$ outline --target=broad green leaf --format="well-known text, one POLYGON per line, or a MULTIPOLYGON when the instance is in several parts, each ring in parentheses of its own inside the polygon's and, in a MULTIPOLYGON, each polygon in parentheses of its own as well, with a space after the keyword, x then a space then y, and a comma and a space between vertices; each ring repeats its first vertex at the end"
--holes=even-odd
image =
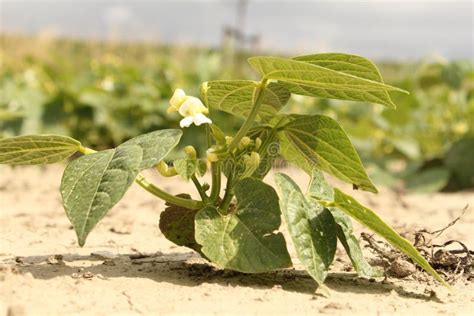
POLYGON ((431 274, 441 283, 446 286, 448 286, 446 283, 430 265, 426 260, 409 241, 402 237, 392 228, 383 221, 375 212, 361 204, 350 196, 335 188, 334 191, 334 203, 336 207, 343 211, 387 240, 390 244, 404 253, 425 270, 431 274))
MULTIPOLYGON (((325 53, 321 54, 315 54, 295 57, 294 60, 300 61, 308 63, 347 74, 357 77, 381 83, 383 83, 382 77, 376 66, 369 60, 363 57, 355 55, 340 53, 325 53)), ((392 101, 388 92, 386 91, 368 91, 364 97, 364 101, 382 104, 394 108, 396 107, 392 101)))
POLYGON ((421 193, 428 193, 437 192, 443 189, 447 185, 449 180, 450 174, 449 170, 445 167, 434 167, 426 170, 423 170, 412 174, 405 180, 406 188, 411 191, 421 193))
MULTIPOLYGON (((355 269, 360 276, 371 277, 382 276, 381 271, 371 266, 364 257, 361 247, 357 238, 354 234, 352 224, 350 218, 342 211, 335 207, 328 207, 337 225, 337 236, 347 253, 355 269)), ((323 174, 319 171, 314 171, 311 178, 308 193, 309 196, 315 197, 320 200, 333 200, 333 191, 324 178, 323 174)))
POLYGON ((307 62, 276 57, 251 57, 248 62, 266 79, 273 79, 284 85, 289 89, 291 93, 325 98, 371 102, 383 104, 393 107, 393 103, 387 102, 386 98, 381 98, 381 93, 389 91, 393 91, 406 92, 402 90, 377 81, 372 80, 349 73, 338 71, 325 67, 307 62))
MULTIPOLYGON (((209 107, 218 109, 243 118, 248 116, 253 106, 254 93, 257 83, 249 80, 220 80, 207 82, 207 90, 202 88, 201 92, 207 100, 207 103, 209 107)), ((256 118, 259 121, 264 121, 274 116, 287 102, 290 96, 288 89, 281 85, 274 83, 270 83, 264 92, 262 104, 259 112, 256 118)))
POLYGON ((61 184, 61 192, 66 213, 73 226, 78 238, 79 245, 83 246, 87 236, 92 229, 122 197, 133 182, 139 172, 143 151, 141 147, 134 145, 120 147, 83 156, 73 161, 66 167, 61 184))
POLYGON ((235 208, 227 215, 222 214, 217 208, 209 206, 199 211, 196 217, 196 240, 202 246, 202 251, 211 261, 224 268, 247 273, 262 273, 291 266, 291 262, 283 235, 276 231, 281 223, 278 197, 272 187, 256 179, 246 178, 236 183, 234 190, 238 202, 235 208))
POLYGON ((280 173, 275 176, 275 180, 277 188, 280 194, 280 206, 296 249, 297 256, 310 275, 313 277, 318 284, 323 285, 325 279, 327 275, 329 267, 333 261, 337 245, 336 230, 334 219, 329 210, 323 207, 312 200, 306 198, 294 181, 286 175, 280 173))
POLYGON ((466 137, 460 140, 453 144, 447 153, 445 159, 445 164, 450 170, 454 176, 455 183, 457 188, 474 188, 474 169, 473 165, 474 157, 474 137, 470 137, 466 136, 466 137))
POLYGON ((342 128, 336 121, 329 117, 320 115, 306 116, 302 116, 292 115, 289 123, 284 126, 278 134, 282 156, 289 161, 294 163, 309 174, 316 168, 329 173, 346 182, 350 183, 363 190, 377 193, 377 190, 369 178, 356 151, 351 142, 342 128))
POLYGON ((121 144, 119 147, 122 147, 132 145, 136 145, 141 147, 143 151, 143 157, 140 166, 140 170, 148 169, 153 167, 169 153, 179 142, 182 135, 182 131, 177 129, 166 129, 148 133, 131 139, 121 144))
POLYGON ((69 157, 79 150, 81 146, 80 142, 69 137, 57 135, 26 135, 15 137, 0 139, 0 164, 24 165, 43 164, 49 164, 57 162, 69 157))
MULTIPOLYGON (((167 202, 165 210, 161 212, 159 226, 160 230, 167 239, 179 246, 184 246, 192 249, 200 253, 201 253, 201 246, 195 241, 195 216, 198 210, 187 209, 187 208, 174 205, 167 202)), ((190 199, 192 197, 187 194, 180 194, 179 197, 190 199)))

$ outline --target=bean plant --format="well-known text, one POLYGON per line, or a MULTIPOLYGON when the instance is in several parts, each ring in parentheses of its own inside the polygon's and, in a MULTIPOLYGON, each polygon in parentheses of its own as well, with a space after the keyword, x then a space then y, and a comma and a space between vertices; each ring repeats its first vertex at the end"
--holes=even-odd
POLYGON ((84 246, 88 235, 94 227, 122 197, 134 182, 158 198, 164 200, 167 207, 161 212, 159 226, 164 236, 172 242, 192 249, 221 268, 247 273, 262 273, 291 267, 293 263, 288 251, 286 239, 291 238, 298 260, 322 289, 335 255, 338 240, 343 246, 360 276, 374 276, 380 273, 365 260, 351 224, 351 217, 381 236, 441 282, 445 282, 411 244, 388 225, 374 212, 340 189, 331 187, 325 180, 323 173, 329 174, 361 190, 378 193, 353 146, 339 123, 329 116, 285 114, 280 110, 289 102, 291 94, 313 97, 372 102, 395 108, 388 92, 406 92, 385 84, 376 66, 366 58, 342 53, 327 53, 302 56, 289 59, 269 56, 249 58, 249 63, 261 76, 260 80, 218 80, 201 83, 199 97, 189 96, 177 88, 170 102, 169 113, 177 112, 181 117, 180 126, 183 130, 193 124, 201 126, 202 134, 197 136, 205 138, 207 146, 206 155, 199 156, 193 146, 186 146, 182 157, 171 161, 166 157, 178 144, 182 135, 182 129, 159 130, 135 137, 112 149, 96 151, 69 137, 58 135, 26 135, 0 139, 0 163, 14 165, 50 164, 67 159, 77 152, 83 155, 68 162, 62 178, 60 189, 65 211, 77 235, 79 245, 84 246), (173 196, 148 179, 140 172, 153 168, 165 177, 179 176, 195 185, 200 199, 193 199, 188 192, 173 196), (311 177, 307 190, 303 190, 286 174, 276 173, 274 187, 262 181, 271 169, 275 159, 283 159, 303 170, 311 177), (225 135, 218 125, 226 122, 212 122, 213 111, 223 111, 244 119, 236 135, 225 135), (203 182, 203 176, 210 171, 210 184, 203 182), (282 233, 281 222, 282 216, 286 226, 287 236, 282 233))

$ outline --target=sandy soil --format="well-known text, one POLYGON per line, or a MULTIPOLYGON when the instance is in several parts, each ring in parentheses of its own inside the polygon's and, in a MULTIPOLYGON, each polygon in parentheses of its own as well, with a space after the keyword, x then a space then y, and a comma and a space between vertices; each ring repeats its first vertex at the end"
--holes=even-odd
MULTIPOLYGON (((63 211, 58 188, 62 171, 61 165, 44 168, 33 167, 12 169, 0 166, 0 198, 1 220, 0 245, 0 314, 19 315, 51 315, 64 314, 105 315, 120 314, 267 315, 346 314, 355 315, 424 313, 449 315, 474 314, 474 282, 459 279, 450 291, 432 282, 423 282, 410 277, 402 280, 390 278, 386 281, 358 279, 352 272, 346 272, 349 261, 341 250, 326 284, 332 290, 329 298, 315 294, 315 285, 294 259, 296 269, 260 275, 249 275, 224 273, 187 249, 174 246, 164 238, 158 229, 158 218, 164 204, 135 185, 125 197, 96 228, 90 235, 84 249, 77 246, 75 235, 63 211)), ((459 215, 465 204, 474 205, 474 192, 452 194, 400 195, 388 190, 383 190, 378 196, 355 192, 358 198, 375 209, 390 223, 400 231, 414 231, 421 228, 432 230, 440 228, 459 215)), ((468 210, 462 220, 440 237, 440 242, 453 238, 464 241, 469 247, 474 248, 474 213, 468 210)), ((174 180, 163 185, 173 193, 181 193, 192 187, 174 180)), ((307 180, 304 175, 289 172, 304 186, 307 180)), ((266 181, 273 182, 271 175, 266 181)))

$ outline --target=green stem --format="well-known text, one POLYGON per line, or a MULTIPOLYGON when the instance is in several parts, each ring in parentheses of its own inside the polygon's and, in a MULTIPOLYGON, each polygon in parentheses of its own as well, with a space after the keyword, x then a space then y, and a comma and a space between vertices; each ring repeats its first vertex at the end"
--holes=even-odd
POLYGON ((79 148, 79 152, 80 152, 85 155, 90 154, 98 152, 90 148, 86 147, 85 147, 81 145, 79 148))
POLYGON ((223 213, 226 214, 228 213, 228 208, 231 202, 233 197, 232 188, 233 176, 235 172, 235 169, 234 171, 230 173, 228 178, 227 179, 226 187, 225 192, 222 203, 221 202, 220 208, 223 213))
POLYGON ((209 198, 206 194, 204 189, 203 188, 201 184, 197 178, 196 175, 192 175, 191 179, 193 182, 200 196, 203 201, 207 201, 209 198))
MULTIPOLYGON (((198 209, 202 208, 203 204, 202 202, 190 199, 181 198, 170 194, 157 187, 153 184, 148 181, 142 174, 138 174, 135 180, 135 182, 147 191, 156 196, 172 204, 176 205, 190 209, 198 209)), ((97 151, 93 150, 93 149, 81 146, 78 150, 84 155, 96 153, 97 151)))
POLYGON ((238 145, 240 141, 247 133, 251 127, 259 111, 262 104, 264 92, 267 83, 267 79, 262 79, 256 88, 254 101, 251 112, 244 123, 240 128, 229 147, 230 153, 238 145))
POLYGON ((182 198, 172 195, 164 191, 148 181, 142 174, 138 174, 135 180, 136 183, 149 192, 154 195, 162 199, 171 204, 172 204, 190 209, 198 209, 202 208, 203 204, 202 202, 194 200, 182 198))
POLYGON ((211 162, 212 182, 212 186, 210 196, 210 200, 214 203, 216 202, 219 196, 220 191, 221 187, 221 164, 218 162, 213 162, 212 164, 211 162))
POLYGON ((205 128, 206 134, 206 148, 210 148, 211 146, 212 141, 210 128, 209 124, 206 124, 206 130, 205 128))

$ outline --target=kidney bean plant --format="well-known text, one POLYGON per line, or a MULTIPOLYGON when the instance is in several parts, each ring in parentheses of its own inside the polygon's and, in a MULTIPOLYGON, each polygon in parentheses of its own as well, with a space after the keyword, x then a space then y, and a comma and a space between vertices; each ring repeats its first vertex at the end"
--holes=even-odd
POLYGON ((161 213, 159 226, 164 236, 177 245, 191 248, 221 268, 247 273, 261 273, 292 267, 292 261, 287 248, 287 238, 291 238, 298 261, 322 288, 335 254, 338 239, 343 246, 360 276, 375 276, 378 272, 364 258, 351 224, 351 217, 378 234, 441 282, 445 282, 411 244, 388 225, 374 212, 340 189, 330 187, 322 173, 329 174, 361 190, 377 193, 353 145, 339 123, 330 116, 286 114, 281 111, 293 94, 312 97, 371 102, 395 108, 388 92, 406 92, 385 84, 376 66, 364 57, 338 53, 327 53, 295 57, 290 59, 277 57, 252 57, 247 61, 261 76, 260 81, 244 80, 218 80, 201 83, 199 97, 186 95, 183 90, 177 88, 170 101, 169 113, 177 112, 181 117, 180 126, 183 130, 193 124, 200 126, 207 144, 206 154, 200 157, 192 146, 186 146, 182 157, 170 161, 167 156, 178 144, 182 135, 182 129, 159 130, 135 137, 112 149, 96 151, 69 137, 57 135, 25 135, 0 139, 0 163, 14 165, 51 164, 67 159, 77 152, 83 155, 69 162, 62 177, 60 189, 65 211, 77 235, 79 245, 83 246, 92 229, 124 195, 134 182, 167 204, 161 213), (148 179, 140 172, 154 167, 163 177, 179 176, 195 185, 200 199, 193 199, 188 192, 173 196, 148 179), (307 189, 303 190, 286 174, 276 173, 273 187, 263 181, 276 159, 284 159, 312 177, 307 189), (212 111, 223 111, 244 119, 236 135, 225 135, 219 127, 223 122, 212 122, 212 111), (202 178, 208 171, 211 184, 205 183, 202 178), (282 217, 286 226, 287 236, 281 232, 282 217))

